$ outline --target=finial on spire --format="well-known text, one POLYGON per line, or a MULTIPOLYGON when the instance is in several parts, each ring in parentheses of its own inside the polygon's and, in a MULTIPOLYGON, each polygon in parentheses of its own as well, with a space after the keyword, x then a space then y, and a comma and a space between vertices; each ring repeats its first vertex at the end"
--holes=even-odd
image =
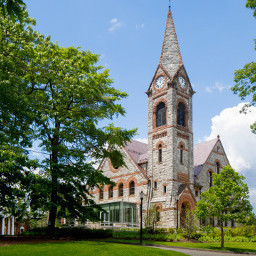
POLYGON ((169 10, 171 6, 170 0, 169 1, 169 10))

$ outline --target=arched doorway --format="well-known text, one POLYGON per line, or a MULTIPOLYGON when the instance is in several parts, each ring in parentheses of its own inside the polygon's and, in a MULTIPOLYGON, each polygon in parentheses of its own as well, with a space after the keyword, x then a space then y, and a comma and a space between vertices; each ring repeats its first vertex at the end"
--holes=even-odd
POLYGON ((182 203, 180 213, 180 227, 184 227, 185 226, 185 222, 186 216, 188 211, 191 210, 191 204, 187 201, 186 201, 182 203))

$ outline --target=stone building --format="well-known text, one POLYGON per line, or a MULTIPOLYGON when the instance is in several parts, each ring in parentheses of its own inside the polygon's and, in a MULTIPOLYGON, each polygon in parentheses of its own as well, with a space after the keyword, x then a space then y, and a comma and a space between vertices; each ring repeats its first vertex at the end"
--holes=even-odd
POLYGON ((143 205, 144 215, 153 204, 159 213, 160 220, 158 226, 178 228, 183 222, 185 212, 187 208, 193 209, 200 198, 200 193, 212 186, 212 173, 219 173, 221 168, 229 164, 227 157, 219 137, 193 146, 192 105, 193 89, 183 63, 170 8, 169 7, 160 60, 152 80, 147 90, 148 100, 148 144, 133 140, 125 147, 120 149, 125 159, 126 167, 112 166, 110 159, 104 159, 99 168, 103 171, 105 176, 109 177, 115 182, 116 186, 106 186, 95 189, 92 193, 96 202, 101 205, 105 212, 101 212, 101 222, 96 225, 111 226, 138 226, 139 219, 140 191, 144 192, 143 205))

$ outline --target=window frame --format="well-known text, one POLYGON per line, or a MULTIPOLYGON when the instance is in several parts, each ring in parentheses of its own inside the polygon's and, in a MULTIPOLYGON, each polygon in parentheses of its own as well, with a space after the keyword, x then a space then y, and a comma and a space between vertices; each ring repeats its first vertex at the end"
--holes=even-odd
POLYGON ((129 182, 129 196, 131 196, 135 195, 135 183, 133 180, 129 182), (130 185, 133 184, 133 186, 130 185))
POLYGON ((99 200, 103 200, 104 198, 104 189, 102 185, 100 188, 99 186, 99 200))
POLYGON ((167 112, 166 110, 166 106, 165 102, 162 101, 158 103, 156 107, 156 118, 155 123, 156 121, 155 126, 156 128, 166 125, 167 121, 167 115, 166 117, 167 112))
POLYGON ((185 103, 180 101, 178 104, 177 109, 177 125, 181 127, 187 127, 187 122, 186 117, 187 119, 186 105, 185 103), (181 110, 181 106, 183 107, 181 110))
POLYGON ((111 184, 108 189, 108 197, 109 199, 113 198, 113 187, 111 184))
POLYGON ((118 186, 118 195, 119 197, 123 197, 123 194, 124 190, 123 192, 124 188, 124 184, 122 183, 121 182, 118 186))

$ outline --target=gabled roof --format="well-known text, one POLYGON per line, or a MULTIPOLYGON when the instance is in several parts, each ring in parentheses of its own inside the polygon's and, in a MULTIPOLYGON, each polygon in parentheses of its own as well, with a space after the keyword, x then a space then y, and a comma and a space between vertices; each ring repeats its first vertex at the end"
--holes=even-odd
POLYGON ((207 141, 194 145, 194 166, 196 166, 201 165, 205 163, 208 157, 216 143, 217 143, 218 139, 217 138, 212 140, 207 141))
MULTIPOLYGON (((199 173, 201 169, 207 160, 214 147, 218 141, 218 138, 215 139, 207 141, 194 145, 194 174, 196 177, 199 173)), ((127 152, 128 152, 130 156, 136 164, 146 163, 148 159, 148 155, 147 151, 148 147, 147 144, 139 141, 133 140, 130 141, 125 148, 127 152)))
POLYGON ((197 176, 201 170, 201 169, 208 158, 218 140, 218 138, 212 140, 203 142, 198 144, 194 145, 194 176, 197 176))
POLYGON ((125 147, 126 150, 134 161, 138 164, 140 162, 146 157, 146 161, 147 159, 147 150, 148 148, 147 144, 136 140, 131 140, 131 142, 127 143, 127 145, 125 147))

